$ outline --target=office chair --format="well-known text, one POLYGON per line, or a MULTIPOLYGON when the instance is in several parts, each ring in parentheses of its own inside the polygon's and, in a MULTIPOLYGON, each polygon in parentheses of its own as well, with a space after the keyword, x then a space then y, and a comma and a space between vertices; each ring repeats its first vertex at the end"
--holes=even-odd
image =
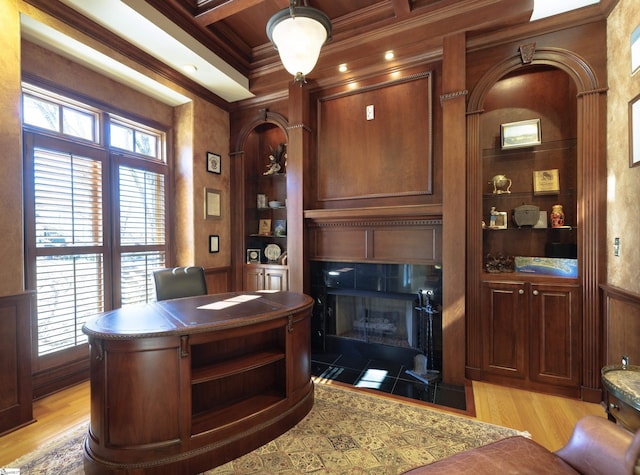
POLYGON ((194 266, 180 267, 161 269, 153 272, 156 291, 156 296, 158 301, 190 296, 205 295, 208 293, 204 270, 203 267, 194 266))

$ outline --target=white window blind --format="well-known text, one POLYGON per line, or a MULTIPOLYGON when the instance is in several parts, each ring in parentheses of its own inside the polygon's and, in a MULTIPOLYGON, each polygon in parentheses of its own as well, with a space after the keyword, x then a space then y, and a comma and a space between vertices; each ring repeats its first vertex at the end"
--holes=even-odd
POLYGON ((165 246, 165 188, 164 175, 147 170, 136 169, 126 166, 119 166, 120 217, 121 277, 121 293, 122 305, 152 301, 155 300, 155 290, 152 277, 153 270, 165 267, 165 252, 157 246, 165 246))
POLYGON ((155 301, 155 286, 152 276, 153 271, 165 267, 165 253, 161 251, 151 251, 149 252, 134 252, 121 254, 121 292, 122 306, 139 303, 155 301))
POLYGON ((34 148, 34 182, 36 245, 39 249, 36 264, 38 323, 38 355, 44 355, 87 342, 81 330, 86 319, 104 311, 104 265, 102 252, 94 252, 103 244, 102 177, 102 166, 100 161, 67 153, 34 148))
POLYGON ((165 244, 164 193, 164 176, 154 172, 122 166, 119 168, 120 210, 120 246, 136 245, 165 244))
POLYGON ((40 247, 45 246, 102 245, 103 240, 102 217, 102 176, 101 163, 93 159, 75 156, 71 154, 41 149, 36 149, 34 153, 34 178, 37 244, 40 247))

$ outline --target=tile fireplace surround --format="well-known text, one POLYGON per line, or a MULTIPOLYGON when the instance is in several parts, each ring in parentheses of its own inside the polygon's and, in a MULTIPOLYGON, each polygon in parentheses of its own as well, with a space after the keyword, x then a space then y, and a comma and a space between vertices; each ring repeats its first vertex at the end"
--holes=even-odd
POLYGON ((430 358, 430 369, 440 369, 442 365, 440 314, 442 288, 440 267, 433 265, 352 263, 340 262, 313 262, 311 268, 311 291, 315 304, 312 326, 312 346, 316 350, 360 353, 364 356, 376 359, 383 354, 407 365, 412 364, 415 355, 421 353, 430 358), (427 307, 420 307, 419 293, 424 296, 427 307))
POLYGON ((465 409, 464 388, 447 386, 440 382, 439 373, 442 369, 441 290, 441 267, 434 265, 350 263, 344 262, 315 262, 311 266, 311 294, 315 301, 312 323, 312 372, 315 377, 334 380, 351 385, 370 388, 401 396, 465 409), (428 378, 417 378, 411 374, 416 367, 416 355, 425 355, 428 378), (421 294, 424 300, 418 300, 421 294))

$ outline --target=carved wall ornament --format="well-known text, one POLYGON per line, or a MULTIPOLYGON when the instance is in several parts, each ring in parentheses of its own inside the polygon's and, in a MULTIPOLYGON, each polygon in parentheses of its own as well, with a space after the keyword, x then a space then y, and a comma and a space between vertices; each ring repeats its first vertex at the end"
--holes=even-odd
POLYGON ((441 105, 442 105, 444 101, 454 99, 461 96, 467 96, 468 94, 468 90, 459 90, 461 91, 457 91, 444 94, 440 95, 440 101, 441 105))
POLYGON ((536 44, 535 42, 531 43, 520 45, 519 49, 521 58, 523 64, 530 64, 533 60, 533 56, 535 52, 536 44))
POLYGON ((297 123, 299 124, 292 124, 288 126, 287 125, 287 130, 290 130, 297 129, 301 128, 308 132, 311 132, 311 128, 307 125, 302 123, 297 123))

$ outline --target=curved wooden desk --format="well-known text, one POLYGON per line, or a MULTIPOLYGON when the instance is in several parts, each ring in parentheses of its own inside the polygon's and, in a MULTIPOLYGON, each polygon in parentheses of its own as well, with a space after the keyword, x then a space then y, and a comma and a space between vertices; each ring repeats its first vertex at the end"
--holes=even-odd
POLYGON ((86 323, 82 330, 88 335, 91 348, 91 415, 89 432, 84 448, 85 472, 89 474, 122 473, 194 474, 225 463, 258 447, 290 429, 308 413, 313 404, 313 386, 310 368, 310 320, 313 301, 307 295, 285 292, 269 293, 247 292, 191 297, 123 308, 102 314, 86 323))

